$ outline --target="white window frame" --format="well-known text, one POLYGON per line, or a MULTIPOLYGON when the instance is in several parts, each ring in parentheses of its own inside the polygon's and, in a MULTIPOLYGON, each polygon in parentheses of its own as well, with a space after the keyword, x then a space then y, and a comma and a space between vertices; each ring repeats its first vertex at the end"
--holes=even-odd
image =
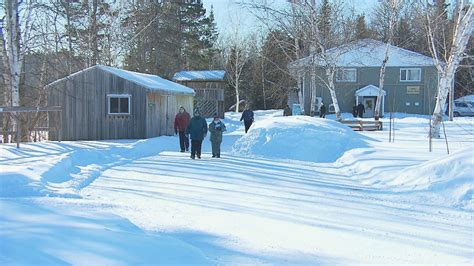
POLYGON ((400 73, 399 78, 400 82, 420 82, 421 80, 422 72, 421 68, 400 68, 400 73), (408 71, 412 71, 415 70, 419 71, 419 79, 417 80, 408 80, 406 79, 408 75, 408 71), (402 78, 402 71, 406 71, 405 74, 404 81, 402 78))
MULTIPOLYGON (((335 74, 336 82, 357 82, 357 69, 355 68, 340 68, 336 70, 336 76, 335 74), (338 75, 339 71, 344 71, 342 72, 350 71, 354 71, 355 75, 354 76, 354 80, 350 80, 338 79, 338 75)), ((344 73, 342 74, 343 78, 345 76, 344 73)))
MULTIPOLYGON (((131 106, 132 104, 131 99, 131 95, 129 94, 107 94, 108 116, 109 115, 130 115, 131 113, 131 106), (128 100, 128 112, 126 113, 111 113, 111 104, 110 102, 112 98, 127 98, 128 100)), ((119 111, 120 109, 120 99, 119 101, 119 111)))

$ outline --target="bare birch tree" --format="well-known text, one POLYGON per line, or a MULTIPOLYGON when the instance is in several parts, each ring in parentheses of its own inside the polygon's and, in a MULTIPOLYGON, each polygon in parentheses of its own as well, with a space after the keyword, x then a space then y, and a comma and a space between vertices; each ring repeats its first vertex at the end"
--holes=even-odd
POLYGON ((394 32, 394 28, 397 20, 397 16, 399 7, 399 1, 403 0, 390 0, 383 5, 388 5, 389 14, 388 23, 388 34, 386 42, 386 46, 384 55, 384 59, 381 66, 379 76, 379 92, 376 101, 374 118, 378 121, 384 111, 381 108, 381 104, 383 97, 383 93, 385 73, 386 65, 389 59, 389 49, 393 42, 394 32))
POLYGON ((226 40, 225 47, 221 48, 222 52, 223 65, 226 71, 226 76, 230 85, 234 88, 235 92, 236 107, 234 111, 239 112, 240 95, 242 79, 244 67, 248 60, 248 50, 247 46, 248 42, 242 35, 239 25, 234 25, 235 27, 233 32, 226 40))
POLYGON ((428 3, 424 3, 426 15, 426 29, 428 36, 431 53, 434 59, 434 63, 438 71, 439 76, 436 103, 432 117, 431 132, 431 137, 440 138, 440 127, 445 111, 445 104, 448 93, 453 85, 453 81, 455 77, 455 73, 461 61, 465 56, 464 52, 468 43, 469 39, 472 35, 474 30, 474 5, 467 1, 461 0, 457 0, 453 16, 454 20, 452 35, 451 47, 444 55, 440 54, 437 43, 442 41, 437 39, 434 32, 435 24, 438 23, 437 18, 433 19, 430 15, 432 14, 432 7, 428 3), (444 63, 442 58, 444 56, 444 63))

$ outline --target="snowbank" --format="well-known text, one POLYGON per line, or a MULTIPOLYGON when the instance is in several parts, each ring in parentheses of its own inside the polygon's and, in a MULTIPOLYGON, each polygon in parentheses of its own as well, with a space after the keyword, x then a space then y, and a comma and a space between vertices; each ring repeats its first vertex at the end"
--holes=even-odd
POLYGON ((365 137, 353 131, 348 127, 340 123, 327 119, 322 119, 303 116, 295 116, 291 117, 273 117, 258 121, 252 126, 248 133, 236 141, 233 147, 233 153, 243 156, 256 156, 318 162, 334 162, 347 151, 356 148, 366 147, 365 137))
POLYGON ((459 207, 474 210, 474 202, 473 198, 474 192, 474 167, 473 146, 472 146, 456 152, 443 158, 428 161, 422 164, 404 169, 402 173, 392 174, 392 180, 386 183, 389 185, 398 186, 397 190, 404 191, 420 191, 432 193, 438 197, 442 197, 447 204, 455 207, 459 207))
POLYGON ((14 145, 2 146, 0 158, 0 198, 50 196, 57 197, 78 198, 80 190, 94 181, 101 173, 109 168, 130 162, 138 158, 156 155, 164 149, 172 149, 176 144, 175 137, 161 136, 163 137, 140 140, 89 141, 46 142, 42 143, 24 143, 19 151, 14 145))

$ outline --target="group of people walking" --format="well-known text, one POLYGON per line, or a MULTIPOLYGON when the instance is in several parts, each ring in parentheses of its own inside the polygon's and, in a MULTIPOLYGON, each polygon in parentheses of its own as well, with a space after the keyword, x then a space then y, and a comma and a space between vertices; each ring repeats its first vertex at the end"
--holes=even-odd
MULTIPOLYGON (((209 131, 210 135, 210 140, 212 148, 212 158, 220 158, 221 153, 220 149, 223 137, 223 132, 226 132, 226 127, 222 120, 216 115, 214 117, 211 123, 208 126, 205 119, 201 115, 199 108, 195 109, 192 118, 182 105, 178 113, 175 118, 174 125, 175 134, 179 136, 179 141, 181 152, 189 151, 189 147, 191 151, 190 159, 201 159, 202 143, 209 131), (191 139, 191 144, 190 146, 189 139, 191 139)), ((247 106, 242 115, 240 121, 244 122, 245 132, 246 134, 254 121, 254 112, 247 106)))
POLYGON ((181 105, 178 113, 175 118, 174 125, 175 134, 179 134, 179 140, 181 152, 189 151, 189 145, 190 147, 189 139, 191 139, 191 152, 190 159, 201 159, 202 142, 207 135, 208 131, 210 132, 210 139, 212 147, 212 158, 220 158, 220 147, 222 140, 222 134, 227 129, 225 125, 216 114, 213 120, 208 127, 206 120, 202 117, 199 109, 197 107, 194 111, 192 119, 190 115, 181 105))

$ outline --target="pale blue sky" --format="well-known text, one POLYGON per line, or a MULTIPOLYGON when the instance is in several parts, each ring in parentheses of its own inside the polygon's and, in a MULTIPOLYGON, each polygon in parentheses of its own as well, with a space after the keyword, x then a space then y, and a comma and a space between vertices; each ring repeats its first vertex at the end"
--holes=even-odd
MULTIPOLYGON (((221 34, 225 33, 230 31, 231 25, 236 24, 240 20, 242 27, 246 29, 246 31, 252 31, 259 28, 258 22, 248 10, 237 3, 247 2, 253 0, 203 0, 204 7, 208 10, 213 6, 217 25, 221 34)), ((369 14, 373 6, 380 0, 345 0, 349 8, 353 7, 358 13, 362 13, 369 14)), ((288 0, 265 0, 269 3, 280 5, 284 5, 288 0)))

